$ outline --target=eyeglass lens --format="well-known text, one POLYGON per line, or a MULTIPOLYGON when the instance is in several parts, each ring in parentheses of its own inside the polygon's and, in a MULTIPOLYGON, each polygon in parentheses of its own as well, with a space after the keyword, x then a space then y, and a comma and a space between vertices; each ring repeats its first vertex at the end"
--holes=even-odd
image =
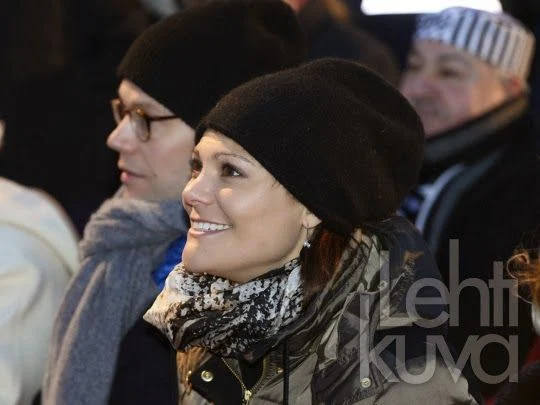
POLYGON ((112 101, 113 113, 114 118, 116 123, 119 124, 124 119, 125 115, 129 115, 129 121, 131 126, 137 137, 143 141, 147 141, 149 137, 148 125, 147 121, 144 116, 142 111, 140 112, 136 110, 132 111, 130 110, 126 110, 121 101, 117 99, 112 101))

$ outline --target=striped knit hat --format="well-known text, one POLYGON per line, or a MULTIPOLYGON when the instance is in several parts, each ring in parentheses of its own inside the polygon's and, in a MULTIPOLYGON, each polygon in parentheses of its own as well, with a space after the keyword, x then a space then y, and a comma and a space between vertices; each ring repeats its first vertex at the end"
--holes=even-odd
POLYGON ((435 14, 428 14, 420 16, 417 22, 417 27, 414 36, 414 40, 431 40, 454 46, 490 64, 506 75, 515 76, 526 80, 528 75, 534 51, 535 39, 533 34, 521 23, 507 14, 503 13, 496 14, 485 11, 462 7, 452 7, 435 14))

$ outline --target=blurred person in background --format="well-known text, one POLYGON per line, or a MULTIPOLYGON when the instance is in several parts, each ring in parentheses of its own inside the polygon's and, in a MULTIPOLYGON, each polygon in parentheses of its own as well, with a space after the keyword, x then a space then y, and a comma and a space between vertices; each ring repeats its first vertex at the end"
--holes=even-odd
MULTIPOLYGON (((4 177, 0 177, 0 405, 30 405, 40 390, 55 316, 69 281, 78 268, 77 247, 77 236, 73 227, 61 206, 43 191, 24 187, 4 177)), ((4 133, 4 122, 0 120, 0 150, 4 133)))
MULTIPOLYGON (((524 25, 505 13, 498 14, 461 7, 453 7, 431 15, 420 15, 406 67, 399 87, 421 117, 426 133, 426 148, 419 186, 403 200, 401 212, 421 230, 436 258, 446 284, 450 285, 450 258, 459 266, 459 281, 478 279, 486 283, 494 277, 494 261, 505 261, 529 230, 540 223, 540 194, 534 184, 540 184, 540 163, 534 153, 535 130, 530 112, 527 80, 536 39, 524 25), (452 238, 459 241, 459 256, 451 255, 449 243, 452 238)), ((519 303, 517 324, 509 320, 510 304, 507 290, 503 302, 504 319, 501 325, 495 325, 495 305, 493 290, 489 289, 489 322, 481 327, 482 295, 475 287, 459 290, 459 325, 450 325, 449 339, 460 353, 470 335, 497 334, 507 340, 512 336, 519 336, 519 350, 507 350, 504 346, 494 343, 485 347, 481 356, 482 369, 490 376, 503 376, 512 359, 522 366, 533 336, 529 310, 524 303, 519 303)), ((483 394, 491 396, 501 384, 482 381, 483 394)))
POLYGON ((285 0, 297 13, 299 21, 306 35, 308 43, 308 59, 313 60, 324 57, 337 57, 360 62, 377 71, 391 83, 396 85, 399 78, 399 69, 397 61, 390 48, 383 42, 367 31, 355 26, 350 20, 348 8, 339 0, 285 0))
POLYGON ((464 8, 451 8, 442 12, 436 17, 427 15, 420 19, 414 37, 406 68, 401 81, 401 90, 415 107, 422 119, 428 138, 443 136, 445 132, 495 109, 508 101, 527 95, 528 90, 527 79, 534 52, 535 39, 531 32, 519 22, 507 14, 496 14, 464 8))
POLYGON ((111 102, 117 125, 107 139, 107 145, 117 153, 122 186, 116 196, 103 204, 86 226, 81 247, 82 268, 68 290, 55 326, 47 373, 44 384, 44 403, 52 405, 89 404, 177 404, 176 354, 162 336, 142 319, 142 315, 160 291, 168 274, 180 259, 186 236, 186 217, 180 201, 181 192, 189 178, 191 153, 194 145, 194 128, 220 97, 234 87, 254 77, 299 64, 305 57, 305 41, 291 7, 278 0, 236 1, 214 3, 180 12, 160 21, 146 30, 130 47, 119 66, 118 75, 121 80, 117 98, 111 102))
POLYGON ((90 1, 68 0, 9 0, 2 3, 0 31, 6 43, 1 56, 4 62, 0 64, 0 81, 3 91, 0 97, 0 104, 11 132, 18 135, 6 140, 4 152, 0 158, 0 173, 21 184, 42 189, 60 202, 80 233, 94 210, 119 187, 119 182, 115 175, 116 159, 113 152, 103 147, 104 135, 111 131, 113 124, 107 102, 114 96, 117 86, 115 69, 129 45, 151 22, 151 18, 138 0, 106 0, 90 1))
MULTIPOLYGON (((367 31, 355 25, 351 21, 349 10, 342 0, 282 0, 291 6, 297 14, 301 26, 306 36, 308 49, 307 60, 313 60, 325 57, 336 57, 360 62, 377 71, 390 82, 396 86, 399 78, 399 69, 397 61, 388 45, 367 31)), ((176 0, 177 5, 188 8, 211 2, 217 0, 176 0)), ((169 0, 158 0, 160 10, 165 10, 171 5, 169 0)), ((152 0, 143 0, 144 3, 152 0)))

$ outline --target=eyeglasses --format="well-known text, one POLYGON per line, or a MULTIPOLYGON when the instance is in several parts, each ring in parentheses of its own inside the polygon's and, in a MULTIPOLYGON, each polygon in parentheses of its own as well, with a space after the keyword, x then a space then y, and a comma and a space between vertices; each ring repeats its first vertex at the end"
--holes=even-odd
POLYGON ((120 124, 126 115, 129 115, 129 120, 133 130, 140 141, 144 142, 148 142, 151 137, 150 127, 152 122, 157 121, 161 121, 173 119, 177 119, 178 117, 174 115, 154 117, 147 115, 141 108, 127 109, 119 98, 111 100, 111 105, 113 114, 116 124, 120 124))

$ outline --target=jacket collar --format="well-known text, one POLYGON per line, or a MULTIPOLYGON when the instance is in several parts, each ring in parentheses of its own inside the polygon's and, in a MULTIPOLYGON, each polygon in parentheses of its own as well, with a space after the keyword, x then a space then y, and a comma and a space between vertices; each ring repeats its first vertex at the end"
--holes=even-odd
MULTIPOLYGON (((360 230, 355 233, 355 240, 363 242, 358 246, 353 243, 353 248, 343 257, 338 277, 310 301, 301 317, 292 324, 285 328, 277 335, 255 347, 245 355, 245 360, 252 362, 257 361, 270 350, 277 347, 287 340, 290 352, 288 360, 292 363, 305 357, 318 343, 317 341, 332 322, 343 315, 347 300, 355 293, 364 292, 379 294, 380 290, 387 289, 391 298, 388 313, 406 314, 405 296, 411 284, 420 277, 440 278, 436 265, 424 241, 418 231, 406 219, 399 217, 393 217, 387 220, 365 226, 364 235, 360 230), (421 259, 416 260, 420 255, 421 259)), ((422 314, 422 316, 435 317, 444 310, 444 305, 435 310, 436 314, 422 314)), ((415 320, 401 316, 402 324, 411 324, 415 320)), ((378 317, 374 322, 375 327, 380 326, 378 317)), ((370 311, 378 304, 373 300, 370 311)))
POLYGON ((529 120, 532 126, 531 116, 527 112, 529 104, 527 93, 510 100, 493 110, 465 123, 426 140, 424 155, 424 162, 420 177, 422 182, 427 181, 432 177, 450 166, 459 162, 474 160, 504 143, 509 142, 516 138, 524 135, 523 131, 518 131, 517 128, 522 125, 524 120, 529 120))
MULTIPOLYGON (((406 314, 406 294, 413 282, 425 277, 440 279, 435 263, 418 231, 406 220, 400 217, 394 217, 387 220, 366 226, 364 236, 357 232, 354 237, 364 242, 363 249, 357 248, 344 257, 338 277, 330 286, 313 298, 300 319, 282 332, 274 339, 248 353, 246 360, 254 362, 267 355, 272 369, 284 367, 284 361, 289 363, 290 369, 310 355, 317 355, 318 361, 311 385, 313 389, 313 403, 339 402, 336 395, 349 395, 352 391, 350 386, 336 390, 335 383, 336 375, 346 374, 360 366, 358 351, 350 348, 360 343, 360 349, 369 353, 376 342, 378 332, 412 324, 416 320, 406 314), (284 359, 281 348, 286 339, 290 348, 289 357, 284 359), (390 306, 387 315, 380 308, 386 304, 390 306), (362 327, 360 319, 365 320, 362 327), (390 301, 385 301, 385 295, 390 301)), ((355 391, 355 398, 360 399, 370 397, 384 390, 388 376, 375 367, 366 356, 369 384, 355 391)), ((204 395, 210 395, 209 385, 195 379, 192 386, 204 395)), ((430 313, 418 311, 423 318, 435 318, 446 308, 441 304, 430 313)), ((272 371, 267 374, 270 379, 266 385, 271 385, 285 377, 272 371)), ((204 368, 210 368, 211 362, 205 364, 192 374, 197 377, 204 368)), ((216 370, 224 368, 216 356, 210 356, 214 359, 216 370)), ((354 382, 347 380, 346 384, 356 384, 356 377, 354 382)), ((384 360, 393 358, 391 352, 384 360)), ((230 380, 231 385, 238 384, 230 380)), ((225 369, 224 374, 230 374, 225 369)))

